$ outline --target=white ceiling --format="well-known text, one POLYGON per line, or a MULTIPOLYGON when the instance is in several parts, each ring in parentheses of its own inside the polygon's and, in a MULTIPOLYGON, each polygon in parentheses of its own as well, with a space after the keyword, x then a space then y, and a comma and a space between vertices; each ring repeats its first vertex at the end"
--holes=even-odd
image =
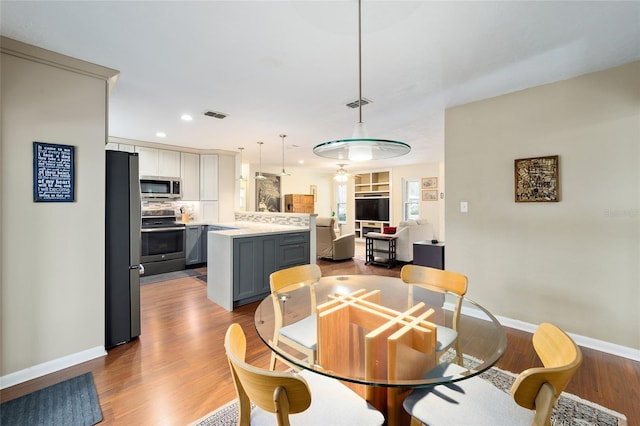
MULTIPOLYGON (((286 134, 285 167, 295 167, 302 158, 306 167, 335 170, 337 161, 313 156, 312 146, 325 141, 349 138, 358 119, 358 110, 346 108, 345 103, 358 99, 357 0, 332 1, 33 1, 0 1, 1 35, 121 71, 110 99, 109 134, 113 136, 194 148, 233 150, 245 146, 243 160, 258 163, 258 141, 263 141, 262 165, 282 165, 281 134, 286 134), (222 120, 202 116, 207 109, 230 115, 222 120), (193 114, 193 122, 179 120, 182 113, 193 114), (159 129, 167 133, 164 139, 154 136, 159 129)), ((362 8, 362 95, 373 102, 363 107, 363 119, 372 137, 401 140, 411 145, 412 153, 384 164, 412 164, 443 160, 444 108, 577 76, 640 59, 640 2, 584 1, 411 2, 363 0, 362 8)), ((350 164, 349 169, 377 168, 380 163, 350 164)))

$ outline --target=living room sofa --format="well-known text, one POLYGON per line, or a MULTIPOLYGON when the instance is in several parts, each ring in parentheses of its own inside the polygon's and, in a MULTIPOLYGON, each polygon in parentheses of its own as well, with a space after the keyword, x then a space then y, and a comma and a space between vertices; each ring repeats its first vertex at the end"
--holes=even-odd
MULTIPOLYGON (((434 237, 434 232, 433 225, 425 219, 418 219, 399 222, 394 235, 397 237, 396 242, 396 260, 409 263, 413 261, 413 243, 419 241, 431 241, 434 237)), ((365 235, 374 236, 381 236, 381 233, 371 232, 365 235)), ((374 240, 374 248, 378 244, 383 243, 374 240)))

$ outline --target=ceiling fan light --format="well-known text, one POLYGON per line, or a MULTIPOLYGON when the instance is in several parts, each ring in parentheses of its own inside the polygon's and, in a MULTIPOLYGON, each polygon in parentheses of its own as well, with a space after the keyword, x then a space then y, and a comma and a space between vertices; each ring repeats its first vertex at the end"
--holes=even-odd
POLYGON ((341 182, 339 183, 346 182, 348 179, 348 174, 344 167, 345 164, 337 164, 341 167, 336 171, 336 176, 335 174, 334 179, 336 182, 341 182))

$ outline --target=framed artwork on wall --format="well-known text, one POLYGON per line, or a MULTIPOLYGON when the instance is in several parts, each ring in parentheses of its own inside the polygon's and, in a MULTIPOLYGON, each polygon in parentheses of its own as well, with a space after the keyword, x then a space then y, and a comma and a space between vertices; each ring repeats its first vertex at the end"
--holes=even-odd
POLYGON ((514 174, 515 202, 559 202, 559 155, 553 156, 538 157, 518 159, 514 160, 514 174))
POLYGON ((436 189, 437 187, 437 177, 430 177, 428 178, 422 178, 421 181, 421 188, 424 190, 432 189, 436 189))
MULTIPOLYGON (((262 173, 265 179, 255 179, 256 189, 256 198, 255 209, 259 212, 281 212, 281 189, 280 176, 275 174, 262 173)), ((260 174, 257 171, 256 176, 260 174)))
POLYGON ((75 202, 75 146, 37 142, 33 142, 33 198, 35 202, 75 202))
POLYGON ((437 201, 438 199, 438 195, 437 190, 422 190, 422 201, 437 201))

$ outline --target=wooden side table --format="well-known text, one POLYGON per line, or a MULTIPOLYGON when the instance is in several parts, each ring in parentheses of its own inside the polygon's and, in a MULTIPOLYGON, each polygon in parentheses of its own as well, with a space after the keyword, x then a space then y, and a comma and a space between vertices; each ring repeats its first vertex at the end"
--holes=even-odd
POLYGON ((366 265, 374 265, 387 266, 388 269, 393 268, 396 264, 396 237, 392 235, 386 236, 370 236, 365 234, 366 260, 366 265), (386 248, 376 248, 374 245, 374 241, 381 241, 387 244, 386 248))

